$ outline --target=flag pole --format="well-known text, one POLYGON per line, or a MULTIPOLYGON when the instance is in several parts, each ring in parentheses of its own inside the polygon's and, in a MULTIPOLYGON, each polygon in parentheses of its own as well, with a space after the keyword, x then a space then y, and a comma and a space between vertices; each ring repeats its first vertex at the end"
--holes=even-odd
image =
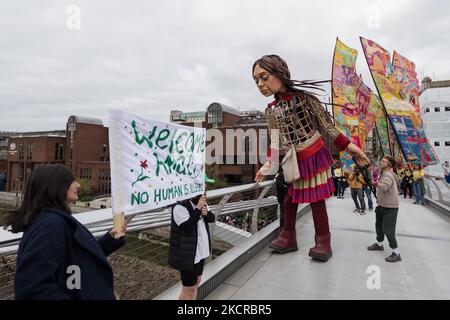
POLYGON ((111 179, 112 185, 112 197, 117 198, 112 200, 113 227, 116 231, 113 237, 117 239, 124 236, 125 234, 122 230, 125 223, 125 215, 123 210, 117 208, 117 204, 122 205, 123 203, 122 201, 123 193, 121 181, 123 179, 118 178, 121 172, 118 172, 118 168, 116 168, 115 163, 120 160, 121 156, 120 143, 119 139, 116 138, 115 133, 119 132, 120 128, 120 124, 117 116, 114 111, 111 111, 110 116, 109 144, 112 148, 110 150, 111 177, 113 177, 116 179, 111 179), (114 128, 114 130, 110 129, 114 128))

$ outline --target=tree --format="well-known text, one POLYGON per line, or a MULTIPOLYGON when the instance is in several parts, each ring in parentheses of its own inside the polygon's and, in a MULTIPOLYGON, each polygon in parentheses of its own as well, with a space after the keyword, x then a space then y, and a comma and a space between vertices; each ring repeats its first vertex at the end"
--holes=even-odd
POLYGON ((79 200, 83 202, 90 201, 94 198, 92 198, 93 191, 91 183, 91 181, 87 179, 82 179, 78 180, 78 182, 80 184, 79 193, 79 200))

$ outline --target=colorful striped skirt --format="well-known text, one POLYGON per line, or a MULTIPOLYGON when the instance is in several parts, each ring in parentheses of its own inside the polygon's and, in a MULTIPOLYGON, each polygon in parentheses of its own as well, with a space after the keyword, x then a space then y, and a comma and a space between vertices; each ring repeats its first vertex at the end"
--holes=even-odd
POLYGON ((293 203, 313 203, 331 197, 335 189, 332 177, 331 169, 332 159, 331 155, 328 149, 324 144, 321 138, 315 143, 306 149, 297 152, 297 158, 300 174, 300 179, 290 184, 288 193, 291 198, 293 203))

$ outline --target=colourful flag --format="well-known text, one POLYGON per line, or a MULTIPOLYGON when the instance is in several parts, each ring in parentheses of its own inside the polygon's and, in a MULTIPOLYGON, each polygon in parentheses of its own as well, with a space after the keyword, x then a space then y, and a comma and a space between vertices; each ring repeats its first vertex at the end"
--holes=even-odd
MULTIPOLYGON (((363 82, 361 78, 356 73, 355 65, 358 54, 356 50, 347 46, 337 39, 334 53, 332 73, 332 88, 333 114, 337 126, 350 140, 353 143, 364 150, 366 138, 375 123, 376 116, 380 107, 379 101, 372 92, 363 82)), ((345 152, 341 154, 341 160, 345 168, 349 168, 353 161, 350 155, 345 152)))
POLYGON ((389 136, 387 122, 387 118, 382 108, 379 108, 378 113, 376 119, 376 128, 378 136, 378 137, 383 155, 391 155, 391 146, 389 140, 389 136))
POLYGON ((417 160, 423 164, 429 165, 438 163, 438 158, 425 135, 422 120, 420 116, 419 97, 419 87, 414 63, 394 51, 393 62, 391 62, 391 57, 389 52, 376 43, 361 37, 361 41, 367 62, 390 124, 399 144, 404 159, 408 161, 417 160))

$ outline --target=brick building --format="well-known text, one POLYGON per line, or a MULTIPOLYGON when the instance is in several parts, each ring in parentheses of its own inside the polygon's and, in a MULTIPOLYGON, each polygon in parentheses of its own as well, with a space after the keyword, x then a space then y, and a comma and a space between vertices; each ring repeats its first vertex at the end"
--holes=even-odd
POLYGON ((65 163, 77 179, 85 179, 90 181, 93 191, 97 193, 110 193, 110 174, 109 155, 108 128, 103 126, 102 121, 98 119, 78 116, 72 116, 68 119, 66 131, 67 129, 65 163))
POLYGON ((43 132, 20 133, 10 136, 7 145, 7 180, 6 191, 21 191, 34 167, 40 164, 47 164, 60 163, 66 165, 72 172, 77 180, 86 178, 90 183, 94 193, 110 193, 110 177, 108 145, 108 128, 103 126, 102 120, 77 116, 70 116, 66 126, 66 130, 43 132))
POLYGON ((7 175, 8 167, 8 163, 7 159, 8 155, 9 138, 16 134, 13 132, 0 132, 0 191, 6 191, 7 175))
POLYGON ((51 163, 59 163, 64 164, 64 150, 66 138, 66 131, 57 131, 21 133, 10 137, 8 141, 7 167, 7 174, 8 174, 6 190, 11 192, 14 191, 21 191, 34 167, 40 164, 51 163))

